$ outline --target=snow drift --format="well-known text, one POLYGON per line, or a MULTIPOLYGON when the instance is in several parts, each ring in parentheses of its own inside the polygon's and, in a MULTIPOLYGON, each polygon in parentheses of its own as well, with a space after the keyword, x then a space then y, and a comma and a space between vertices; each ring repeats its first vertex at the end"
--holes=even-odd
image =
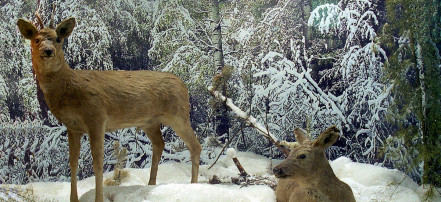
MULTIPOLYGON (((190 164, 173 162, 169 162, 160 164, 157 179, 158 185, 152 186, 148 184, 150 169, 128 169, 130 176, 122 180, 122 186, 104 187, 104 195, 107 201, 123 202, 136 201, 190 201, 194 202, 217 201, 221 202, 228 201, 240 201, 267 202, 276 200, 274 192, 269 186, 259 185, 242 186, 231 183, 231 177, 238 177, 239 172, 229 156, 223 155, 214 167, 208 170, 209 165, 201 165, 199 183, 190 185, 191 173, 190 164), (213 185, 208 182, 214 175, 218 176, 222 183, 213 185)), ((330 162, 336 175, 343 181, 351 186, 356 200, 361 202, 376 201, 414 202, 423 201, 425 190, 400 171, 367 164, 353 162, 344 156, 330 162)), ((270 171, 273 166, 278 164, 281 160, 273 160, 248 152, 238 152, 237 157, 247 172, 255 176, 276 180, 270 171)), ((28 184, 23 187, 31 187, 38 200, 69 201, 70 183, 66 182, 38 182, 28 184)), ((94 201, 94 176, 78 182, 78 192, 81 197, 79 201, 94 201)), ((0 191, 0 199, 19 198, 11 192, 5 193, 0 191)), ((104 179, 111 178, 112 172, 104 174, 104 179)), ((441 199, 439 195, 434 201, 441 199)))

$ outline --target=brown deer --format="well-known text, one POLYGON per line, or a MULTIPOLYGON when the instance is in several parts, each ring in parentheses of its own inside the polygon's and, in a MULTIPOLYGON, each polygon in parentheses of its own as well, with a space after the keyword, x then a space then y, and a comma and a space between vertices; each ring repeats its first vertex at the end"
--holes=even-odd
POLYGON ((20 18, 17 24, 22 35, 31 41, 32 59, 34 71, 50 110, 57 119, 67 127, 69 147, 69 157, 71 172, 71 201, 78 201, 76 178, 80 148, 80 140, 83 134, 89 134, 91 151, 93 159, 93 169, 96 176, 96 201, 103 201, 103 170, 104 136, 105 132, 128 127, 136 127, 142 129, 147 135, 153 146, 152 166, 148 185, 155 185, 158 167, 164 146, 164 142, 160 129, 161 125, 170 125, 187 145, 191 154, 192 168, 191 183, 197 183, 201 147, 190 124, 189 115, 189 97, 187 88, 183 81, 170 73, 150 71, 110 71, 72 70, 65 61, 62 45, 64 40, 71 34, 76 24, 75 17, 67 18, 55 27, 44 28, 37 14, 40 24, 40 31, 30 22, 20 18))
POLYGON ((324 131, 316 140, 311 142, 307 136, 299 129, 295 129, 294 133, 299 145, 292 149, 287 159, 275 167, 274 166, 273 172, 279 180, 276 190, 276 197, 278 202, 293 202, 297 201, 306 202, 338 201, 345 202, 356 202, 351 189, 346 183, 339 180, 335 175, 325 155, 324 150, 334 144, 338 138, 339 134, 337 127, 333 126, 324 131))

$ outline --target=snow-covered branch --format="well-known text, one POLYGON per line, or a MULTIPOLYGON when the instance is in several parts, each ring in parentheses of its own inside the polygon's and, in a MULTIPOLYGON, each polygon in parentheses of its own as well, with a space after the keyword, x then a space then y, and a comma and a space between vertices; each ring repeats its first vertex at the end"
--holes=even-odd
POLYGON ((276 137, 267 130, 262 124, 258 123, 256 119, 254 117, 247 114, 238 107, 232 102, 231 98, 228 98, 222 95, 222 93, 217 91, 214 91, 212 87, 207 88, 213 96, 218 99, 219 99, 225 103, 237 116, 245 121, 250 125, 255 128, 263 135, 267 138, 270 138, 276 142, 278 141, 278 138, 276 137))
POLYGON ((224 96, 220 92, 216 91, 210 86, 208 89, 212 95, 216 98, 220 100, 232 110, 237 116, 243 120, 248 124, 254 128, 265 137, 271 141, 273 143, 287 156, 289 155, 289 151, 285 149, 280 146, 278 138, 276 137, 272 134, 261 124, 252 116, 248 115, 247 113, 243 111, 233 103, 232 99, 228 98, 224 96))

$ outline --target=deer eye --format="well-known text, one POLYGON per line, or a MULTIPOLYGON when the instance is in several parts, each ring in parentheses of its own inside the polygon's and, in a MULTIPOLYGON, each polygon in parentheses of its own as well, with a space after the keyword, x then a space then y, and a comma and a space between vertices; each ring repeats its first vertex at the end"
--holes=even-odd
POLYGON ((56 42, 59 43, 61 42, 61 39, 60 38, 56 38, 56 42))
POLYGON ((35 42, 36 43, 38 43, 36 44, 40 43, 40 39, 36 39, 35 42))
POLYGON ((297 157, 300 159, 305 159, 306 157, 306 155, 305 154, 301 154, 297 157))

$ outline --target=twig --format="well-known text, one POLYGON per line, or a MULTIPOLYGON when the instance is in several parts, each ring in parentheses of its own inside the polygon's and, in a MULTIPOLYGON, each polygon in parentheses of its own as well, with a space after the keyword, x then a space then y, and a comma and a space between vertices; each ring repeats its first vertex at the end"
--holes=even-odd
POLYGON ((226 143, 228 144, 224 145, 221 151, 214 162, 213 163, 208 169, 208 170, 212 168, 217 162, 223 152, 225 151, 226 147, 228 147, 231 142, 232 142, 233 138, 232 138, 226 143))
POLYGON ((211 113, 208 119, 207 120, 206 127, 205 127, 203 132, 202 133, 199 137, 204 137, 204 136, 206 132, 211 119, 212 119, 214 113, 211 113))
POLYGON ((405 179, 406 179, 407 175, 404 175, 404 177, 398 184, 395 188, 391 195, 389 199, 390 202, 391 200, 391 199, 397 189, 402 183, 405 179))

